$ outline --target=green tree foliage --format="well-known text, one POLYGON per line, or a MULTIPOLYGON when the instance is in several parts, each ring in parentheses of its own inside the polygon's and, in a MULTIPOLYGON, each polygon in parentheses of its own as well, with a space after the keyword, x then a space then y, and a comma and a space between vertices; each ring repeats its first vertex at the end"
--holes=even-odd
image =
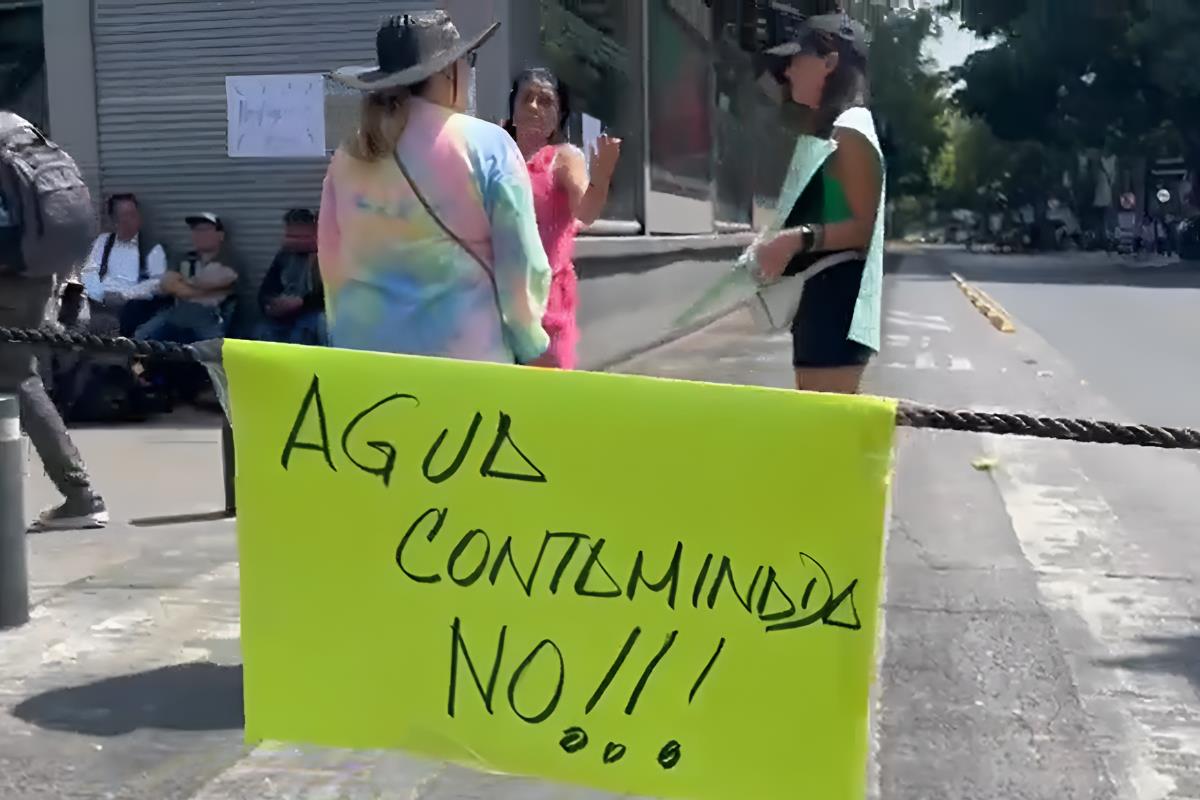
POLYGON ((1160 0, 1147 12, 1140 13, 1126 35, 1139 68, 1135 76, 1140 82, 1140 88, 1148 97, 1154 110, 1172 129, 1167 132, 1157 131, 1158 139, 1175 136, 1183 146, 1193 169, 1200 169, 1200 4, 1195 0, 1176 0, 1167 3, 1160 0))
POLYGON ((1009 32, 1016 21, 1029 10, 1030 0, 948 0, 943 6, 943 10, 959 16, 968 27, 985 37, 1009 32))
POLYGON ((1050 147, 1065 149, 1097 148, 1116 153, 1149 155, 1165 144, 1185 142, 1194 164, 1200 165, 1200 3, 1194 0, 1137 0, 1078 3, 1062 0, 954 0, 947 5, 962 11, 964 23, 981 34, 998 34, 997 45, 974 54, 953 77, 962 86, 955 98, 965 113, 983 118, 999 138, 1011 141, 1031 139, 1050 147))
POLYGON ((1033 140, 1004 141, 997 137, 982 119, 963 116, 956 112, 949 112, 945 118, 948 134, 948 141, 937 162, 934 172, 934 179, 939 205, 945 209, 963 208, 985 213, 1006 209, 1015 209, 1028 204, 1035 205, 1043 198, 1043 188, 1057 184, 1069 163, 1063 154, 1033 140))
POLYGON ((946 141, 946 133, 941 121, 946 105, 943 94, 944 80, 922 49, 926 41, 937 32, 936 19, 928 10, 912 14, 892 14, 873 33, 871 56, 871 103, 879 122, 888 163, 889 192, 895 196, 928 194, 932 187, 931 170, 946 141))

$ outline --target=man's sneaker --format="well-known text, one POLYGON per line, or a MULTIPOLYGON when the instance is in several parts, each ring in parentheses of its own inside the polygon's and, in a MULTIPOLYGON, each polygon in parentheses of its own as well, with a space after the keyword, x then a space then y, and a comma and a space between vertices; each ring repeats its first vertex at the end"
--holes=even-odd
POLYGON ((32 528, 36 531, 52 531, 96 529, 105 527, 109 521, 109 515, 103 500, 95 495, 69 499, 58 507, 48 510, 41 515, 32 528))

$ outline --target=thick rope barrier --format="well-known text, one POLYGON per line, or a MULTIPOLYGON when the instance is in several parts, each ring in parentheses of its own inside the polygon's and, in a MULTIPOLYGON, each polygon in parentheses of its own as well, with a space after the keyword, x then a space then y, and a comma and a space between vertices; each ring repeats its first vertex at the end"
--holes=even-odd
MULTIPOLYGON (((897 425, 909 428, 1030 437, 1086 443, 1149 447, 1154 448, 1200 450, 1200 430, 1193 429, 1127 424, 1087 419, 1049 417, 1024 414, 942 409, 901 400, 897 410, 897 425)), ((219 350, 206 343, 194 346, 166 342, 102 336, 65 331, 0 327, 0 345, 11 344, 92 351, 182 361, 206 362, 219 359, 219 350)))
POLYGON ((95 352, 113 353, 131 356, 152 357, 180 361, 197 360, 196 350, 192 346, 160 341, 138 340, 121 337, 109 337, 47 328, 29 329, 0 327, 0 344, 17 344, 46 347, 57 349, 77 349, 95 352))
POLYGON ((1024 414, 981 412, 966 410, 944 410, 903 401, 897 409, 897 425, 914 428, 1020 436, 1070 441, 1080 443, 1109 444, 1158 448, 1200 450, 1200 430, 1142 425, 1134 425, 1087 419, 1047 417, 1024 414))

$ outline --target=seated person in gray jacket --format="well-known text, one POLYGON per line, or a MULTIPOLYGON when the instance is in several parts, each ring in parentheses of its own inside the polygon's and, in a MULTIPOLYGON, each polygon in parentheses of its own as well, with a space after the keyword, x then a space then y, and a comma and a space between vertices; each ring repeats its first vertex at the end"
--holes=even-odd
POLYGON ((284 216, 284 236, 282 247, 273 260, 259 291, 259 304, 265 320, 258 327, 256 339, 264 341, 309 345, 324 345, 326 341, 324 305, 324 292, 317 261, 317 218, 309 209, 291 209, 284 216))

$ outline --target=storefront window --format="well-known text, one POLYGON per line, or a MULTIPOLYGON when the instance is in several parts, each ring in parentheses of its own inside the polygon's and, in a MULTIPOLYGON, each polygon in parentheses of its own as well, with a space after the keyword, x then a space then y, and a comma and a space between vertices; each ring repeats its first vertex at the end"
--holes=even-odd
POLYGON ((650 163, 650 191, 648 214, 653 232, 675 233, 711 231, 712 226, 713 171, 712 64, 712 20, 710 8, 703 0, 648 0, 650 163))
POLYGON ((43 49, 42 11, 39 7, 18 5, 4 10, 4 3, 0 3, 0 108, 13 111, 43 129, 48 128, 48 114, 43 49))
POLYGON ((756 134, 757 103, 753 54, 757 39, 757 15, 752 13, 754 7, 738 0, 718 0, 713 7, 716 36, 716 56, 714 74, 716 94, 714 168, 716 184, 715 215, 719 223, 750 224, 753 204, 754 171, 746 167, 753 164, 756 134))
POLYGON ((713 12, 716 37, 714 77, 716 89, 714 167, 716 187, 715 210, 717 223, 761 226, 770 220, 791 152, 792 141, 781 121, 780 110, 761 88, 758 79, 764 64, 759 54, 767 47, 790 36, 801 19, 800 12, 792 5, 777 2, 769 5, 741 0, 713 0, 713 12))
POLYGON ((540 0, 541 22, 541 47, 543 59, 570 91, 573 112, 569 132, 572 143, 583 146, 583 114, 596 118, 607 132, 623 139, 622 153, 603 218, 632 222, 637 219, 639 185, 642 180, 642 119, 639 88, 641 70, 639 61, 640 13, 638 2, 610 2, 606 0, 540 0))

